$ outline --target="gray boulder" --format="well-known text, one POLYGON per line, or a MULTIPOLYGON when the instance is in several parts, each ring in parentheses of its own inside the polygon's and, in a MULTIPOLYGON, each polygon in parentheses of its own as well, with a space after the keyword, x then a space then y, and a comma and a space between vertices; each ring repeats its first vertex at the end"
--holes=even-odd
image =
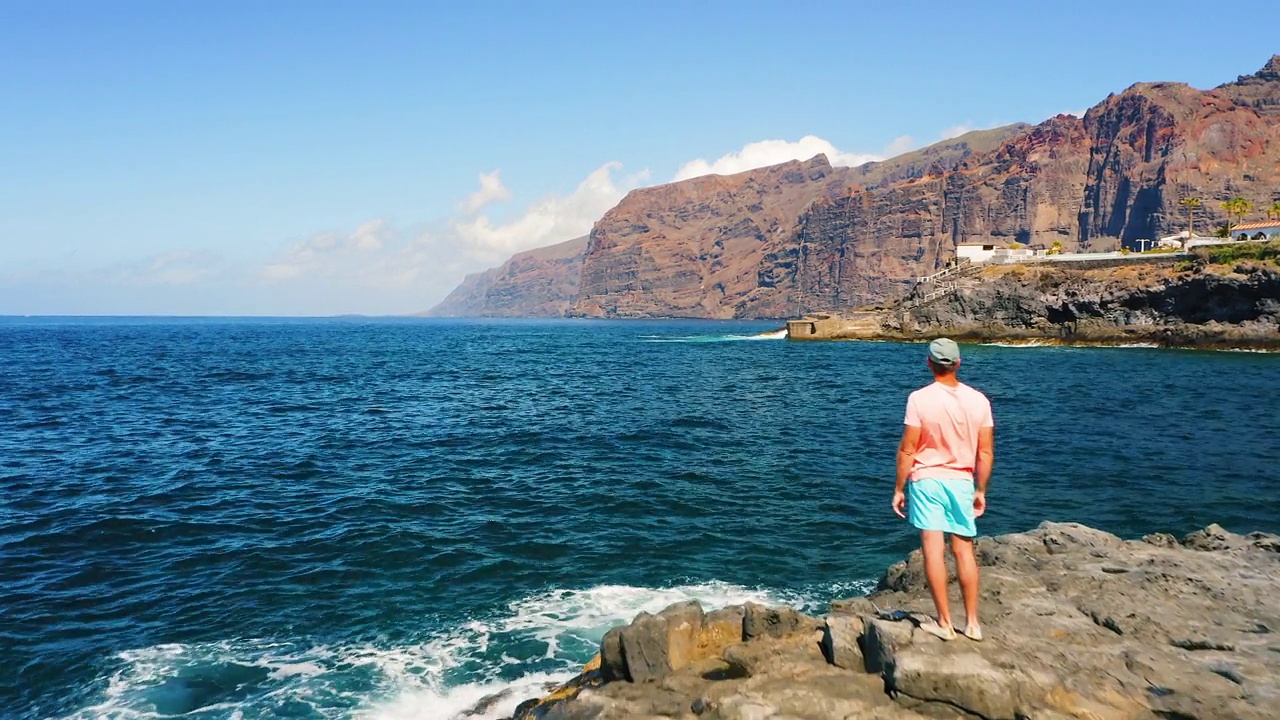
POLYGON ((748 641, 762 637, 783 637, 790 634, 815 630, 819 627, 819 621, 792 608, 786 607, 773 608, 750 602, 745 604, 742 635, 743 640, 748 641))
POLYGON ((862 670, 866 663, 859 643, 865 628, 865 621, 858 616, 850 615, 833 614, 826 617, 823 628, 822 648, 825 659, 832 665, 849 670, 862 670))

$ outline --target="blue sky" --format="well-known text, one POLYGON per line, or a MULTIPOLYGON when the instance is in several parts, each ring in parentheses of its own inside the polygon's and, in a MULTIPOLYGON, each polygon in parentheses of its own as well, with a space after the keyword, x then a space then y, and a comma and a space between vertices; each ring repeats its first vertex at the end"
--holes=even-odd
POLYGON ((398 314, 427 309, 467 274, 500 263, 509 253, 580 235, 629 189, 708 171, 726 172, 826 150, 837 162, 856 163, 975 128, 1078 112, 1137 81, 1177 79, 1205 89, 1258 69, 1277 51, 1272 2, 1245 0, 1228 10, 1192 2, 1068 3, 743 3, 93 2, 0 2, 0 314, 236 314, 257 315, 398 314))

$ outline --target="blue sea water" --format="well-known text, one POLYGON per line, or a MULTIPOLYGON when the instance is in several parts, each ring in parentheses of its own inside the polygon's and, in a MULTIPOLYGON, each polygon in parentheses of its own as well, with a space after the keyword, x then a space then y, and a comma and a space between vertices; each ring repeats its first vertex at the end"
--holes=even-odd
MULTIPOLYGON (((405 718, 500 717, 589 658, 607 627, 690 596, 712 606, 753 599, 820 610, 829 600, 861 593, 914 543, 913 533, 889 511, 894 453, 907 392, 928 380, 919 344, 785 342, 769 324, 693 322, 0 318, 0 678, 0 713, 9 718, 405 718)), ((1046 519, 1081 521, 1130 537, 1156 531, 1184 533, 1215 521, 1237 531, 1280 531, 1280 356, 1145 349, 965 346, 964 380, 990 394, 997 418, 997 468, 981 533, 1026 530, 1046 519)))

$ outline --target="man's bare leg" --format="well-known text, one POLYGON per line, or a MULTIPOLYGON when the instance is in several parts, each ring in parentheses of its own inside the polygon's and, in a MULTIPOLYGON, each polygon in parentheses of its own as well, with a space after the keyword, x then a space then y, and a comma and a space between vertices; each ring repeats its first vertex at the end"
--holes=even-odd
POLYGON ((944 628, 952 627, 947 590, 947 570, 945 562, 945 540, 943 532, 934 530, 921 530, 921 542, 924 559, 925 571, 931 594, 936 606, 938 624, 944 628))
POLYGON ((979 591, 979 573, 974 553, 973 539, 953 534, 951 538, 951 545, 956 561, 958 580, 961 588, 966 617, 966 634, 978 633, 980 638, 978 613, 979 591))

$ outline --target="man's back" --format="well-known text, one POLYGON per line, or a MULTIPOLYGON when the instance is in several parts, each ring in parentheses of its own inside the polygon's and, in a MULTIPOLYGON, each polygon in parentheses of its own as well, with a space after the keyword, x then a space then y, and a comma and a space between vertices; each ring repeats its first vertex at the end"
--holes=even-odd
POLYGON ((892 510, 920 531, 926 575, 938 613, 937 623, 922 624, 920 628, 947 641, 957 636, 952 624, 947 590, 948 572, 945 561, 946 536, 950 534, 951 546, 966 613, 963 635, 976 641, 982 638, 978 615, 979 574, 972 542, 977 533, 976 520, 986 511, 986 491, 994 461, 994 432, 990 403, 984 395, 955 379, 961 362, 959 346, 947 337, 930 342, 927 362, 936 382, 911 394, 907 404, 905 425, 898 449, 892 510))
POLYGON ((982 393, 958 381, 953 385, 936 382, 912 393, 908 400, 905 425, 922 428, 911 474, 912 479, 929 478, 973 479, 980 429, 993 426, 990 403, 982 393))

